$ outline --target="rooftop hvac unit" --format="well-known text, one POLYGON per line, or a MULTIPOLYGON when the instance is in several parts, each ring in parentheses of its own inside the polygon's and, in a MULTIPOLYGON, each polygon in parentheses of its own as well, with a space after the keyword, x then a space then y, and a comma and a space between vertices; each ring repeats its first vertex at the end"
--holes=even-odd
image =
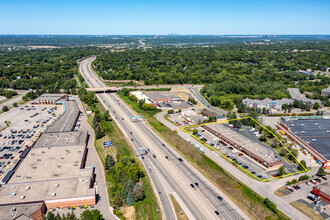
POLYGON ((59 186, 59 184, 55 184, 55 188, 58 188, 59 186))
POLYGON ((55 197, 56 195, 55 191, 54 193, 53 191, 52 196, 55 197))
POLYGON ((25 199, 25 196, 23 194, 20 198, 21 200, 25 199))
POLYGON ((30 188, 30 186, 28 186, 27 185, 26 190, 29 190, 30 188))
POLYGON ((10 194, 12 195, 11 196, 13 197, 17 194, 14 192, 10 194))
POLYGON ((316 140, 317 139, 313 139, 311 140, 315 142, 316 140))

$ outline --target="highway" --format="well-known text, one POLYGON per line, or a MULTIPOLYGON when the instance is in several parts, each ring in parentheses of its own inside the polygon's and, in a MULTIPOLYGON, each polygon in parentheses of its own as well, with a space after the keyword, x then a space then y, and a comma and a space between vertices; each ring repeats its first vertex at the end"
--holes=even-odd
MULTIPOLYGON (((207 148, 204 148, 206 155, 228 172, 234 176, 240 181, 247 186, 264 198, 268 198, 277 205, 277 208, 285 214, 292 219, 307 219, 306 216, 293 207, 282 198, 274 195, 274 191, 278 188, 285 185, 286 181, 290 181, 293 179, 298 179, 300 175, 314 175, 318 170, 314 168, 308 173, 303 173, 299 175, 294 175, 294 176, 276 180, 273 180, 269 182, 262 182, 252 179, 248 176, 242 173, 242 172, 216 153, 216 152, 211 150, 207 148)), ((189 139, 195 144, 200 144, 199 142, 186 133, 170 122, 165 119, 164 117, 167 112, 161 112, 156 115, 156 118, 166 126, 172 129, 177 129, 180 136, 185 139, 189 139)))
MULTIPOLYGON (((184 203, 183 208, 189 219, 246 219, 247 217, 238 210, 234 209, 226 201, 221 201, 216 197, 220 194, 215 187, 203 176, 189 164, 184 161, 179 161, 180 156, 143 122, 131 122, 129 118, 135 114, 113 94, 103 93, 105 94, 96 94, 103 105, 109 110, 111 115, 133 147, 137 153, 139 148, 145 148, 149 149, 148 153, 144 155, 144 159, 140 156, 141 161, 150 177, 158 195, 164 214, 165 219, 176 219, 172 205, 167 194, 175 192, 180 199, 184 203), (197 183, 199 184, 193 188, 189 185, 197 183), (216 215, 215 210, 219 211, 219 215, 216 215)), ((80 63, 79 69, 88 84, 91 88, 106 87, 90 69, 90 64, 95 58, 91 57, 84 60, 80 63)))
POLYGON ((207 108, 208 108, 217 113, 221 115, 223 114, 225 115, 228 113, 225 111, 215 107, 208 103, 208 102, 194 87, 190 87, 189 89, 191 93, 195 96, 198 101, 207 108))

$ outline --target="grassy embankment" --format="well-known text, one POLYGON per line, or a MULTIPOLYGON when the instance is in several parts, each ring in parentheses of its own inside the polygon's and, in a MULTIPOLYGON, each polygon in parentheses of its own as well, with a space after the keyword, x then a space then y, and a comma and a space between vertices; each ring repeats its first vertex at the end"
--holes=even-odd
POLYGON ((295 202, 291 202, 290 205, 291 205, 295 208, 299 210, 299 211, 303 213, 309 218, 313 220, 322 220, 323 218, 322 216, 311 208, 307 206, 307 205, 297 201, 293 201, 295 202))
POLYGON ((139 108, 138 103, 132 102, 129 98, 119 94, 122 99, 138 113, 143 114, 147 122, 155 131, 167 141, 167 143, 177 150, 181 155, 203 174, 216 186, 228 196, 233 201, 252 219, 288 219, 284 214, 277 210, 274 212, 264 204, 264 199, 242 183, 238 181, 235 177, 225 171, 225 170, 212 160, 194 148, 192 148, 190 144, 174 132, 153 117, 158 111, 153 111, 145 112, 139 108))
MULTIPOLYGON (((126 141, 125 137, 117 125, 112 121, 102 121, 102 128, 107 127, 111 132, 102 138, 96 139, 94 145, 103 165, 105 163, 105 159, 108 154, 112 155, 114 159, 115 158, 134 155, 134 153, 128 142, 126 141), (112 140, 115 147, 104 148, 102 143, 106 140, 112 140)), ((155 195, 153 192, 150 182, 147 176, 142 178, 144 192, 146 197, 143 201, 136 202, 134 203, 135 213, 135 219, 161 219, 156 210, 159 209, 155 195)), ((111 185, 107 184, 107 189, 109 197, 110 203, 111 205, 114 198, 113 194, 111 192, 111 185)), ((104 170, 107 183, 114 181, 110 173, 104 170)), ((103 115, 105 111, 104 107, 98 102, 97 107, 103 115)), ((88 115, 88 123, 92 126, 93 115, 88 115)), ((86 106, 84 104, 84 109, 86 106)), ((143 166, 140 164, 141 168, 143 166)))

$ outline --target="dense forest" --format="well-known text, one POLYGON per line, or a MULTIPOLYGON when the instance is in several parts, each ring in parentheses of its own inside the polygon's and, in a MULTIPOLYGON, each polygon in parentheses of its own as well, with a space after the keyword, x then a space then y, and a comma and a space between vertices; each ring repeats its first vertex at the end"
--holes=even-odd
POLYGON ((0 88, 29 89, 42 89, 48 92, 55 92, 61 89, 69 90, 76 87, 76 81, 73 76, 77 73, 77 60, 86 56, 100 53, 102 49, 93 47, 79 47, 77 48, 47 49, 29 50, 24 49, 20 50, 11 50, 13 51, 4 50, 0 51, 0 88))
POLYGON ((312 92, 311 98, 319 98, 321 89, 327 87, 330 82, 329 77, 318 75, 305 75, 297 71, 310 68, 314 70, 325 71, 326 67, 330 67, 330 43, 301 42, 294 44, 258 45, 236 44, 225 45, 214 47, 162 48, 155 48, 144 50, 136 49, 113 53, 104 53, 94 62, 95 68, 104 79, 142 80, 146 84, 179 84, 184 83, 207 84, 201 92, 213 105, 218 106, 222 103, 227 103, 223 108, 231 108, 238 99, 244 97, 249 97, 261 99, 267 97, 275 99, 290 98, 287 87, 298 87, 301 91, 312 92))

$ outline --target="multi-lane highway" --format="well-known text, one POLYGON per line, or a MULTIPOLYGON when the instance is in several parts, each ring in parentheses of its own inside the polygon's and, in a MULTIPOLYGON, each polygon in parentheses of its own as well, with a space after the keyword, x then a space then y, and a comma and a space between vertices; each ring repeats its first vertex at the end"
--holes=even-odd
MULTIPOLYGON (((110 111, 111 115, 114 119, 134 148, 137 152, 141 148, 146 148, 148 153, 143 156, 144 160, 140 157, 143 164, 146 169, 157 192, 163 209, 165 219, 176 219, 172 205, 167 194, 174 192, 184 204, 181 204, 184 210, 190 219, 241 219, 248 218, 237 208, 233 208, 228 202, 218 199, 219 191, 196 170, 191 165, 184 161, 179 161, 180 156, 143 122, 131 122, 129 118, 135 115, 126 105, 117 98, 115 94, 96 94, 103 105, 110 111), (196 185, 192 188, 189 184, 196 185)), ((101 87, 105 86, 97 77, 90 68, 90 64, 95 58, 91 57, 86 59, 81 62, 79 68, 81 73, 90 87, 94 88, 101 87)))

